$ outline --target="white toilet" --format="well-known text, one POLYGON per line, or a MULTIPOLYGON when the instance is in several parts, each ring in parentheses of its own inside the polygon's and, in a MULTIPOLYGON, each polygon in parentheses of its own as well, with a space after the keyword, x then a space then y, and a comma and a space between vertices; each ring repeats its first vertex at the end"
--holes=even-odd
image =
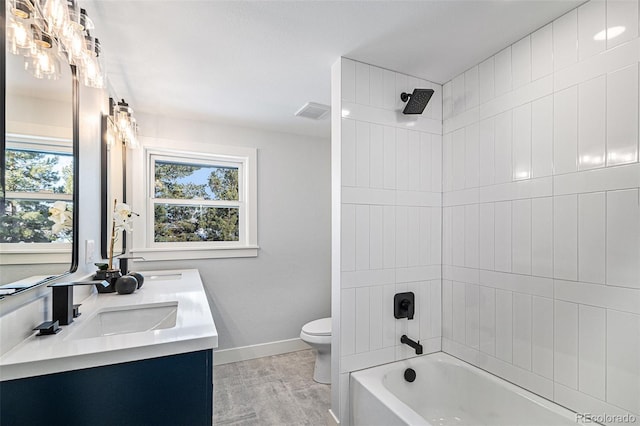
POLYGON ((303 326, 299 337, 305 342, 314 348, 317 352, 313 379, 318 383, 331 384, 331 318, 323 318, 308 323, 303 326))

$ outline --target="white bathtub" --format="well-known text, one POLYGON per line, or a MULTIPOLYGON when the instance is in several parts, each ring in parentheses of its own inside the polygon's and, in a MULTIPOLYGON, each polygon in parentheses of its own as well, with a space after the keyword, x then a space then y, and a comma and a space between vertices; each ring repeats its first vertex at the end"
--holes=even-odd
POLYGON ((409 425, 413 426, 426 425, 436 426, 443 425, 534 426, 579 425, 584 423, 577 422, 575 413, 444 353, 440 352, 352 373, 350 381, 352 425, 381 426, 409 425), (412 382, 405 381, 404 372, 408 367, 416 371, 416 379, 412 382))

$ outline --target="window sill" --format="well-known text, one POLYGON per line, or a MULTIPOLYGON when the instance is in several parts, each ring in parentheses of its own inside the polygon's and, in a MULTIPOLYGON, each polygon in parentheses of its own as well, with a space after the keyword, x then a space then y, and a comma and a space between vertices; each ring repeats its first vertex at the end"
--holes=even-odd
POLYGON ((143 257, 145 261, 162 261, 179 260, 202 259, 231 258, 257 257, 259 246, 241 246, 239 247, 222 247, 213 249, 209 248, 184 247, 166 248, 136 248, 129 250, 132 254, 143 257))
POLYGON ((50 248, 22 247, 19 249, 10 249, 6 250, 2 247, 2 254, 0 257, 0 265, 17 265, 40 264, 71 264, 71 249, 69 244, 69 247, 54 249, 50 248))

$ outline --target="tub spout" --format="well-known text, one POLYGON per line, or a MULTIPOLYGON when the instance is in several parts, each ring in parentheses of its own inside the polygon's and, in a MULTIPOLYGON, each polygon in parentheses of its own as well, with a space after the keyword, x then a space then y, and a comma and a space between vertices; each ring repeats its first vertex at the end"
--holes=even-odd
POLYGON ((417 342, 409 338, 405 335, 402 335, 400 340, 402 344, 406 344, 415 349, 416 353, 416 355, 420 355, 423 354, 423 346, 417 340, 417 342))

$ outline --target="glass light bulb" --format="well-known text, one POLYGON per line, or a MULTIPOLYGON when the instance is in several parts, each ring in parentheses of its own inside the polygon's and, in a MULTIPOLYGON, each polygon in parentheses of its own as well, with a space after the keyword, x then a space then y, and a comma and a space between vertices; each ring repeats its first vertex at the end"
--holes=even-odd
POLYGON ((28 45, 28 39, 27 34, 28 34, 26 29, 22 23, 15 23, 14 28, 14 35, 16 44, 21 47, 27 47, 28 45))
POLYGON ((45 73, 50 70, 51 66, 49 55, 43 52, 40 52, 37 57, 39 67, 45 72, 45 73))
POLYGON ((53 49, 37 48, 36 50, 36 54, 32 57, 25 58, 25 69, 31 73, 35 77, 41 79, 46 78, 55 80, 60 78, 60 65, 59 60, 53 49))
POLYGON ((10 14, 8 18, 6 35, 7 37, 7 48, 12 54, 21 55, 28 55, 30 51, 33 41, 28 25, 20 19, 13 19, 10 14))
POLYGON ((69 60, 70 64, 75 65, 81 65, 83 60, 83 56, 84 40, 81 34, 77 31, 70 31, 64 42, 66 53, 69 60))
POLYGON ((49 22, 53 29, 59 31, 63 30, 69 21, 68 10, 66 6, 66 2, 59 0, 48 0, 46 4, 50 7, 45 7, 45 12, 46 16, 45 17, 49 22))
POLYGON ((131 149, 134 149, 139 147, 139 143, 137 135, 137 131, 138 127, 135 118, 132 118, 132 125, 130 129, 130 132, 129 137, 127 141, 127 147, 131 149))
POLYGON ((104 73, 99 63, 95 57, 90 56, 85 58, 82 71, 83 82, 86 86, 94 88, 105 88, 105 80, 104 73))
POLYGON ((97 73, 96 66, 93 60, 90 59, 85 62, 85 71, 87 78, 91 79, 95 78, 97 73))
POLYGON ((119 112, 118 128, 123 132, 125 132, 129 125, 129 121, 127 116, 126 113, 119 112))

